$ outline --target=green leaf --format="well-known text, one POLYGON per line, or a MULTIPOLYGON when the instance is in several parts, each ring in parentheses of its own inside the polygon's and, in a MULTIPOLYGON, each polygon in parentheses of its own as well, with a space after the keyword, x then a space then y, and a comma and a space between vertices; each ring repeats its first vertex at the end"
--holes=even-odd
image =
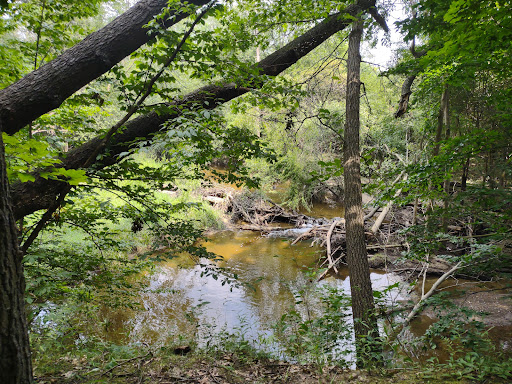
POLYGON ((29 182, 27 181, 33 182, 35 181, 35 177, 33 175, 24 173, 19 173, 17 176, 21 182, 29 182))

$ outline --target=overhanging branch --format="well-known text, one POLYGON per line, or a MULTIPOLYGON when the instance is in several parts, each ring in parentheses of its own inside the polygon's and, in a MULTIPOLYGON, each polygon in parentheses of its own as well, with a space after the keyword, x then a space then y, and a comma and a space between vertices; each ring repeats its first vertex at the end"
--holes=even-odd
MULTIPOLYGON (((19 81, 0 91, 0 118, 2 122, 3 131, 9 134, 14 134, 35 119, 44 114, 59 107, 63 101, 81 88, 105 73, 127 56, 149 41, 152 37, 144 26, 163 10, 168 4, 168 0, 142 0, 103 28, 91 34, 54 60, 25 76, 19 81)), ((174 12, 162 23, 166 28, 178 22, 189 14, 182 12, 174 12)), ((210 0, 189 0, 189 3, 199 6, 207 4, 210 0)))

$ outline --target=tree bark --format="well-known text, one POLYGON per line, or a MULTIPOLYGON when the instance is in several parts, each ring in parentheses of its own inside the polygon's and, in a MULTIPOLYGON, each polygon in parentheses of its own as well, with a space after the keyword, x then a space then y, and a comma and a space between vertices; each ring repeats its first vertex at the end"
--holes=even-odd
POLYGON ((2 127, 0 122, 0 383, 17 384, 27 384, 32 382, 32 369, 24 299, 25 285, 22 262, 22 255, 18 248, 17 231, 11 207, 4 151, 4 146, 1 135, 2 127))
POLYGON ((368 262, 364 229, 364 221, 362 205, 362 193, 360 167, 360 149, 359 140, 360 118, 360 45, 363 29, 362 20, 353 22, 353 28, 350 34, 347 61, 346 125, 344 138, 345 142, 344 149, 345 214, 346 224, 347 262, 349 270, 356 344, 357 366, 362 367, 372 358, 366 353, 378 351, 378 346, 375 342, 379 337, 368 262))
MULTIPOLYGON (((0 91, 0 119, 3 123, 5 133, 12 135, 38 117, 60 106, 64 100, 78 90, 109 70, 127 56, 149 41, 152 37, 144 26, 163 10, 167 6, 168 0, 142 0, 103 28, 93 33, 54 60, 25 76, 19 81, 0 91)), ((168 27, 183 19, 188 14, 176 12, 168 17, 163 24, 168 27)), ((209 0, 190 0, 189 2, 198 6, 207 4, 209 0)))
MULTIPOLYGON (((180 116, 182 108, 211 109, 215 108, 220 104, 226 102, 246 93, 251 90, 232 83, 223 85, 211 85, 203 87, 177 100, 169 105, 171 112, 160 114, 153 112, 140 116, 126 123, 122 132, 112 137, 111 142, 104 154, 93 166, 98 169, 114 164, 120 160, 119 154, 128 151, 135 142, 151 139, 153 135, 161 131, 162 124, 180 116)), ((360 6, 348 6, 343 13, 331 16, 301 36, 297 38, 279 50, 268 56, 257 64, 260 74, 270 76, 276 76, 292 65, 335 33, 343 29, 351 23, 350 19, 342 18, 345 13, 353 16, 373 5, 373 1, 361 2, 366 8, 360 6)), ((37 176, 35 182, 19 183, 12 186, 15 218, 19 219, 38 210, 48 208, 67 184, 56 180, 47 180, 37 176)), ((99 136, 68 152, 61 166, 67 169, 77 169, 83 167, 87 160, 102 142, 102 136, 99 136)), ((251 87, 256 88, 263 84, 260 79, 252 79, 251 87)))
POLYGON ((439 155, 440 147, 440 143, 442 139, 443 125, 443 118, 444 104, 446 97, 446 90, 444 90, 442 96, 440 109, 438 115, 438 122, 436 131, 436 135, 434 141, 433 157, 435 157, 439 155))

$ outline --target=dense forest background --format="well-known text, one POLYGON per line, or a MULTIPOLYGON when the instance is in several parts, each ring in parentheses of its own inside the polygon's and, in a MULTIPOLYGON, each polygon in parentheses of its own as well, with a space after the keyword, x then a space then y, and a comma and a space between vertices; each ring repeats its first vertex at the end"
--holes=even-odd
MULTIPOLYGON (((205 233, 229 227, 224 214, 203 192, 213 187, 233 190, 242 220, 256 202, 278 196, 279 203, 289 211, 307 212, 317 202, 345 208, 344 219, 324 227, 328 238, 342 222, 346 229, 346 260, 351 275, 352 300, 342 305, 353 309, 357 368, 385 371, 406 367, 402 333, 415 316, 429 305, 442 306, 444 312, 427 337, 453 347, 450 361, 414 361, 416 371, 432 374, 445 370, 448 376, 476 380, 510 380, 510 356, 487 338, 487 327, 468 312, 454 317, 453 303, 425 287, 425 279, 440 259, 447 267, 435 272, 442 281, 451 276, 497 283, 510 302, 512 215, 512 89, 511 84, 512 20, 510 1, 453 0, 256 2, 176 1, 29 0, 0 2, 0 121, 1 141, 0 238, 0 382, 33 383, 33 366, 40 381, 58 375, 60 382, 108 381, 113 369, 129 361, 147 361, 157 353, 140 345, 114 345, 103 338, 106 325, 102 307, 138 309, 137 292, 145 289, 144 276, 154 270, 160 261, 186 254, 197 263, 218 257, 201 246, 205 233), (367 244, 377 238, 385 248, 399 241, 395 256, 416 272, 408 281, 424 286, 418 299, 401 318, 379 304, 379 292, 371 292, 367 244), (389 29, 402 40, 388 64, 377 64, 368 51, 379 42, 379 31, 387 31, 382 44, 389 45, 389 29), (385 233, 377 222, 394 210, 401 227, 385 233), (377 325, 381 318, 393 324, 387 333, 377 325), (374 198, 363 206, 362 193, 374 198), (372 214, 385 211, 376 221, 372 214)), ((315 331, 319 345, 333 334, 342 304, 331 296, 326 306, 333 317, 315 331)), ((212 263, 206 273, 230 281, 237 277, 212 263)), ((296 318, 303 330, 312 324, 296 318)))

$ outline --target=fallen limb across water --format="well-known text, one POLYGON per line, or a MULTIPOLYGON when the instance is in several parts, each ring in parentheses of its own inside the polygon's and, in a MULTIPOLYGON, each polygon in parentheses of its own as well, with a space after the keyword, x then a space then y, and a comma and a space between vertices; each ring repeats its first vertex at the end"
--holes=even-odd
MULTIPOLYGON (((460 262, 455 265, 448 271, 441 276, 433 285, 429 291, 425 293, 424 290, 424 284, 423 282, 422 295, 420 299, 413 308, 403 323, 403 327, 406 327, 414 318, 420 311, 426 300, 431 297, 440 285, 448 278, 453 275, 456 270, 462 268, 462 262, 460 262)), ((428 270, 428 265, 423 272, 424 277, 423 281, 424 283, 428 270)))

